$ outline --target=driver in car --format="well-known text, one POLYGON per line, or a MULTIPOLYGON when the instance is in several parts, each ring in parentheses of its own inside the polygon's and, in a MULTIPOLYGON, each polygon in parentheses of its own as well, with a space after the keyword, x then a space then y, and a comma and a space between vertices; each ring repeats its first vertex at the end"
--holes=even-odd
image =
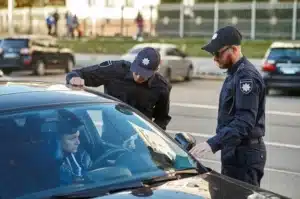
POLYGON ((79 137, 80 135, 80 129, 84 124, 72 113, 68 111, 64 110, 60 110, 59 113, 62 119, 60 120, 59 127, 59 142, 58 142, 60 150, 58 152, 57 156, 60 161, 60 185, 67 185, 84 181, 84 173, 91 167, 92 163, 91 159, 89 155, 86 151, 79 147, 80 143, 79 137))

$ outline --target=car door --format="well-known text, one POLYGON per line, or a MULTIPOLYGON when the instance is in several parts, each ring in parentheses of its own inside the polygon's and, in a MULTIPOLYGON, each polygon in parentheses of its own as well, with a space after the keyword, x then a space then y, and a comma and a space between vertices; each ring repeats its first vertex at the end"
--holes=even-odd
POLYGON ((51 56, 52 65, 53 69, 54 67, 56 68, 60 65, 63 60, 60 56, 60 48, 58 44, 57 44, 55 40, 51 40, 49 43, 48 48, 49 51, 51 56))
POLYGON ((53 65, 53 61, 54 57, 53 51, 49 46, 50 42, 51 42, 50 40, 38 38, 34 40, 33 44, 35 47, 35 61, 41 60, 48 66, 46 67, 51 67, 53 65))
POLYGON ((179 66, 183 63, 181 63, 182 57, 179 56, 176 50, 176 48, 167 48, 165 53, 164 60, 165 61, 167 61, 167 65, 171 68, 172 79, 174 76, 175 78, 181 75, 181 71, 180 70, 181 66, 179 66))
POLYGON ((186 57, 185 53, 180 50, 181 49, 175 48, 174 50, 176 55, 179 57, 180 57, 180 59, 177 64, 178 64, 178 74, 183 77, 185 77, 187 75, 189 64, 189 60, 186 59, 186 57))

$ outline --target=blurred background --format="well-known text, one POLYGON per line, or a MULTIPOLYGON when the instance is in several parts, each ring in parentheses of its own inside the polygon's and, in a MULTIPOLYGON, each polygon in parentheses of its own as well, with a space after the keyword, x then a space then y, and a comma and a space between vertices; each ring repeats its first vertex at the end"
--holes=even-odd
POLYGON ((68 17, 76 17, 78 21, 78 31, 81 36, 127 36, 131 37, 136 33, 137 25, 136 20, 139 11, 144 21, 144 37, 151 36, 194 37, 204 37, 211 36, 212 32, 222 26, 230 24, 234 25, 241 30, 245 38, 254 39, 299 39, 300 23, 300 6, 297 0, 273 0, 269 1, 259 0, 228 0, 224 1, 204 0, 149 0, 145 1, 137 0, 29 0, 0 0, 1 9, 0 12, 0 32, 4 33, 11 31, 15 33, 35 33, 48 34, 46 18, 50 16, 55 16, 57 32, 57 36, 63 37, 67 35, 68 31, 68 17), (8 9, 10 1, 13 5, 14 9, 8 9))

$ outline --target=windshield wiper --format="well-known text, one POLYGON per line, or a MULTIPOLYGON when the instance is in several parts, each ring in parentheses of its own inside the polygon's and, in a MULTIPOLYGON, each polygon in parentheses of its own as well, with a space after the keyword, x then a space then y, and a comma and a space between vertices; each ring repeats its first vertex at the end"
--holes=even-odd
POLYGON ((158 183, 166 182, 169 181, 176 180, 187 177, 191 177, 197 175, 199 175, 199 171, 195 168, 188 168, 184 169, 170 171, 167 171, 167 174, 162 176, 153 177, 142 181, 144 185, 152 185, 158 183))
POLYGON ((77 191, 70 193, 55 195, 54 195, 49 198, 92 198, 107 195, 114 193, 132 189, 135 189, 144 187, 143 183, 142 182, 138 180, 137 182, 136 180, 132 182, 123 182, 118 184, 110 185, 103 186, 99 187, 88 188, 80 191, 77 191))
POLYGON ((161 183, 169 181, 181 179, 182 178, 194 176, 199 174, 198 170, 195 168, 185 168, 187 169, 175 170, 168 171, 167 170, 166 175, 158 176, 141 180, 136 179, 132 181, 128 181, 117 184, 98 187, 88 188, 83 190, 77 191, 70 193, 55 195, 50 198, 90 198, 102 196, 111 194, 128 190, 147 187, 148 186, 153 185, 157 183, 161 183))

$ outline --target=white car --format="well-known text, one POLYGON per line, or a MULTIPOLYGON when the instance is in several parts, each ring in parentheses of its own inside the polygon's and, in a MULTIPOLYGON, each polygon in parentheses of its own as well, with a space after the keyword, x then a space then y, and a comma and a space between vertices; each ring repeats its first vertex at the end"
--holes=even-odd
POLYGON ((130 49, 128 51, 126 54, 122 55, 121 59, 129 61, 133 61, 137 54, 142 48, 147 47, 152 47, 154 48, 160 53, 161 57, 161 62, 159 67, 159 71, 169 82, 173 80, 181 80, 183 79, 188 81, 192 79, 193 73, 193 65, 192 61, 188 59, 186 54, 180 50, 177 46, 173 44, 159 43, 144 43, 142 44, 138 44, 134 46, 130 49))

